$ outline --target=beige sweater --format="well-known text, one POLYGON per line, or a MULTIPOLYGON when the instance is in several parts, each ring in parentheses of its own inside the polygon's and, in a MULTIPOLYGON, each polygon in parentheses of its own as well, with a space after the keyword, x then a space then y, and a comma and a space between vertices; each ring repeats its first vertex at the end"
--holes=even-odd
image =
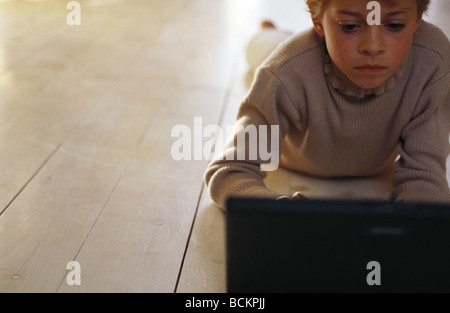
MULTIPOLYGON (((321 177, 356 177, 377 175, 394 163, 393 183, 397 197, 407 201, 450 202, 450 192, 446 176, 446 159, 449 153, 450 105, 450 44, 448 38, 436 27, 424 21, 417 31, 408 56, 403 64, 383 85, 371 90, 358 88, 334 66, 327 54, 324 41, 311 29, 294 36, 282 44, 257 71, 254 81, 238 112, 237 123, 243 126, 254 125, 279 125, 280 133, 280 165, 289 169, 321 177)), ((230 141, 222 155, 211 162, 205 174, 205 178, 211 198, 223 209, 229 197, 274 198, 283 196, 265 187, 263 180, 267 174, 260 167, 262 161, 254 158, 226 160, 225 155, 235 155, 238 149, 235 142, 230 141)))

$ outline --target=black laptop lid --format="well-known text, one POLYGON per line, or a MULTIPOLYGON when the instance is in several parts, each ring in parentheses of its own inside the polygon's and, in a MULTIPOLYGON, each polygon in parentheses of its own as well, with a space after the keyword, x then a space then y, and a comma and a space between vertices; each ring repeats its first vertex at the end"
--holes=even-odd
POLYGON ((232 199, 228 202, 227 213, 227 287, 229 292, 450 292, 450 206, 412 203, 389 203, 373 201, 313 200, 295 201, 282 201, 239 199, 232 199))

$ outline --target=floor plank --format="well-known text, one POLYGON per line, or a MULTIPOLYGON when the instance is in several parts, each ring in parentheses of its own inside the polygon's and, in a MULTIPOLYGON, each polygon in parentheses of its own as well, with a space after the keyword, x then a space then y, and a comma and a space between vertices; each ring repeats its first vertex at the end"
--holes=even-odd
MULTIPOLYGON (((68 29, 64 32, 49 30, 62 28, 56 25, 67 26, 58 19, 67 12, 61 10, 60 3, 52 1, 51 5, 44 3, 44 7, 21 3, 11 12, 11 6, 7 11, 20 21, 29 19, 24 28, 18 28, 16 37, 25 38, 35 38, 34 41, 19 40, 20 44, 27 46, 25 50, 7 41, 0 46, 2 52, 4 68, 1 72, 0 86, 2 95, 0 140, 0 148, 3 152, 1 158, 0 171, 5 174, 0 176, 0 186, 6 186, 1 190, 0 211, 4 209, 42 165, 56 147, 62 143, 70 132, 78 126, 82 120, 102 99, 111 87, 111 84, 137 56, 126 49, 119 54, 110 52, 116 49, 107 40, 115 37, 118 30, 125 31, 122 24, 109 29, 100 40, 85 35, 89 32, 82 30, 78 32, 68 29), (34 36, 27 36, 32 30, 27 28, 31 24, 39 30, 43 29, 43 38, 38 39, 34 36), (31 51, 28 55, 15 60, 16 51, 31 51), (107 67, 119 60, 123 60, 112 71, 107 67), (45 14, 44 8, 51 14, 45 14), (30 17, 36 16, 36 21, 30 17), (109 59, 104 56, 111 55, 109 59)), ((11 25, 13 18, 9 17, 6 27, 13 28, 11 25)), ((129 23, 126 28, 133 31, 129 23)))
MULTIPOLYGON (((85 37, 75 33, 71 39, 56 44, 52 51, 61 58, 68 46, 79 44, 90 48, 73 56, 73 62, 64 62, 64 69, 54 67, 64 84, 47 79, 53 74, 47 72, 39 81, 51 92, 58 87, 69 88, 70 83, 78 84, 83 81, 83 75, 89 74, 88 82, 108 82, 97 101, 81 94, 81 99, 89 103, 84 115, 66 136, 61 137, 62 129, 55 126, 40 133, 39 141, 50 145, 60 142, 58 150, 1 216, 0 231, 5 234, 0 249, 6 257, 0 265, 2 278, 0 290, 5 291, 93 291, 173 291, 200 193, 205 161, 175 162, 170 154, 173 141, 171 130, 175 125, 184 124, 194 130, 194 117, 202 117, 205 123, 212 124, 218 120, 232 69, 233 55, 226 55, 235 51, 234 35, 219 43, 216 54, 209 49, 218 38, 213 29, 220 29, 223 0, 211 6, 209 1, 172 2, 168 5, 161 1, 151 3, 139 1, 143 11, 153 9, 156 3, 168 11, 163 22, 159 17, 153 26, 157 31, 144 32, 147 15, 142 13, 129 17, 134 24, 125 23, 111 30, 105 29, 105 36, 90 47, 95 37, 85 37), (67 287, 64 281, 66 263, 75 259, 80 260, 87 277, 79 290, 67 287), (199 38, 196 45, 185 45, 185 37, 199 38), (190 32, 184 33, 187 21, 197 21, 190 32), (99 249, 106 237, 111 244, 99 249), (205 23, 215 21, 210 28, 204 28, 205 23), (23 231, 20 237, 14 235, 16 231, 23 231), (208 19, 198 24, 198 18, 208 19), (117 38, 111 35, 113 31, 119 34, 117 38), (32 220, 23 216, 38 216, 32 220), (125 204, 131 201, 129 211, 125 204), (130 243, 133 250, 129 258, 130 243), (187 15, 190 19, 179 19, 187 15)), ((21 65, 26 75, 30 75, 30 69, 38 72, 40 63, 59 62, 40 54, 27 61, 32 65, 21 65)), ((59 113, 56 106, 50 109, 56 113, 50 120, 56 123, 57 117, 68 113, 79 98, 74 102, 65 97, 65 104, 59 113)), ((39 103, 35 96, 40 91, 32 91, 33 103, 39 103)), ((50 97, 55 103, 59 98, 50 97)))
POLYGON ((199 204, 199 210, 195 222, 194 230, 190 241, 179 284, 176 292, 181 293, 221 293, 226 292, 226 232, 225 213, 214 205, 205 191, 199 204))
POLYGON ((207 91, 178 91, 171 96, 177 98, 167 102, 165 106, 153 111, 159 118, 152 121, 151 125, 139 149, 133 157, 117 187, 99 217, 76 258, 83 270, 83 282, 79 287, 62 284, 59 291, 64 292, 173 292, 192 224, 202 184, 202 175, 207 161, 174 161, 170 154, 173 139, 170 135, 172 126, 168 121, 178 120, 186 125, 191 124, 194 116, 203 113, 205 123, 210 123, 219 116, 214 109, 199 105, 203 100, 207 103, 220 103, 223 93, 207 91), (185 108, 174 117, 171 110, 178 101, 182 101, 185 108))
MULTIPOLYGON (((129 9, 124 11, 117 9, 116 13, 132 13, 121 23, 116 23, 108 16, 109 25, 99 29, 97 36, 86 35, 91 30, 70 33, 69 38, 59 38, 44 48, 52 54, 38 53, 20 63, 13 64, 8 68, 11 75, 29 82, 32 89, 22 96, 10 92, 11 98, 2 109, 8 110, 3 129, 4 138, 12 138, 1 142, 9 149, 15 149, 3 163, 8 180, 4 183, 12 190, 5 198, 11 198, 46 159, 50 155, 50 159, 36 176, 5 210, 0 219, 0 230, 3 239, 0 248, 3 256, 0 267, 0 291, 55 291, 64 279, 66 262, 73 260, 105 205, 152 121, 161 112, 170 112, 163 93, 157 92, 158 98, 148 94, 151 81, 143 82, 137 77, 130 77, 131 68, 136 67, 149 51, 158 49, 157 40, 160 31, 145 31, 143 25, 148 15, 145 11, 136 14, 132 6, 122 7, 129 9), (23 127, 19 129, 17 121, 23 121, 23 127), (72 55, 66 55, 70 51, 78 51, 72 55), (23 177, 18 175, 19 170, 23 170, 23 177), (19 181, 12 185, 11 178, 19 181)), ((159 24, 161 13, 170 20, 172 5, 167 5, 160 10, 151 11, 159 24)), ((186 101, 182 94, 177 97, 172 107, 186 101)), ((150 10, 163 2, 154 2, 146 8, 150 10)), ((206 97, 196 98, 197 103, 206 97)), ((154 76, 153 82, 160 79, 154 76)), ((181 5, 180 1, 171 3, 181 5)), ((213 99, 220 104, 221 100, 213 99)))

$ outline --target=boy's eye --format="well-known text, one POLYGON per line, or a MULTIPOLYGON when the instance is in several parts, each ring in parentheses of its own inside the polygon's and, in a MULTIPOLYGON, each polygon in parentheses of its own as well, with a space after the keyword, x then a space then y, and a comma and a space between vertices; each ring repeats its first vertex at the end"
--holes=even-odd
POLYGON ((403 24, 391 23, 386 25, 389 30, 394 31, 398 31, 404 28, 406 26, 403 24))
POLYGON ((341 26, 344 31, 347 32, 353 32, 358 30, 359 29, 359 25, 355 24, 342 24, 341 26))

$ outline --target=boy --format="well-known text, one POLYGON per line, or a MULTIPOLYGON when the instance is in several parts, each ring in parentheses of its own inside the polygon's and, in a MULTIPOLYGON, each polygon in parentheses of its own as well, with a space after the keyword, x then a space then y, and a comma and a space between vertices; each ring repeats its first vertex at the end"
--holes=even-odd
MULTIPOLYGON (((243 129, 250 125, 267 125, 269 130, 279 128, 280 165, 288 169, 320 177, 357 177, 378 175, 394 165, 393 184, 397 198, 405 201, 442 202, 450 203, 450 192, 446 176, 446 159, 449 153, 450 103, 450 44, 447 37, 436 27, 421 20, 430 0, 381 0, 381 24, 369 26, 367 5, 369 1, 353 0, 307 0, 314 26, 311 30, 295 35, 280 46, 257 71, 253 84, 238 111, 237 124, 243 129)), ((265 161, 260 158, 249 158, 249 145, 243 154, 237 142, 239 131, 228 145, 222 156, 210 163, 205 176, 211 197, 220 207, 225 208, 226 200, 231 197, 243 197, 277 199, 282 198, 301 198, 302 194, 281 195, 266 188, 263 181, 265 174, 261 167, 265 161)), ((261 140, 257 144, 261 150, 261 140)))

